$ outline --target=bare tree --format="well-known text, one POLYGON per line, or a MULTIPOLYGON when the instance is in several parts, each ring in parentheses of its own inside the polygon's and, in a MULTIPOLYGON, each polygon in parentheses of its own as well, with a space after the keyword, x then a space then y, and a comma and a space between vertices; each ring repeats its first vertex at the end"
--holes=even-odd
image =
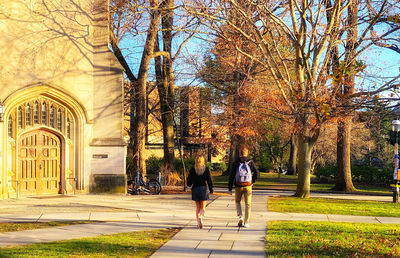
MULTIPOLYGON (((340 87, 340 91, 337 92, 337 100, 341 115, 338 121, 337 152, 337 175, 334 190, 349 192, 355 191, 352 181, 351 172, 351 125, 354 114, 354 110, 360 106, 354 105, 354 94, 356 90, 356 76, 364 67, 363 63, 357 60, 358 56, 369 48, 374 44, 380 45, 390 39, 390 35, 399 30, 399 24, 395 24, 395 19, 391 19, 395 9, 400 4, 390 1, 351 1, 347 12, 346 21, 346 25, 343 29, 346 33, 346 43, 344 47, 343 61, 336 60, 332 67, 334 75, 337 79, 336 82, 340 87), (390 24, 388 26, 380 25, 382 32, 379 34, 373 30, 374 26, 383 22, 390 24)), ((326 1, 327 5, 332 5, 330 1, 326 1)), ((336 53, 340 52, 336 48, 336 53)))
MULTIPOLYGON (((332 1, 332 6, 327 6, 325 1, 296 1, 290 0, 286 2, 276 1, 259 1, 255 2, 226 0, 215 1, 199 0, 191 11, 209 20, 206 26, 218 36, 230 44, 245 57, 249 58, 267 71, 273 79, 273 85, 278 89, 279 95, 286 108, 275 111, 294 119, 299 143, 298 176, 298 182, 295 196, 302 197, 309 197, 310 187, 311 154, 323 124, 328 123, 336 116, 341 115, 342 103, 337 103, 335 97, 337 92, 341 90, 343 84, 334 83, 336 79, 332 75, 329 68, 334 60, 334 55, 328 54, 343 42, 342 38, 348 27, 346 16, 353 1, 344 1, 338 0, 332 1), (226 26, 240 34, 247 44, 240 42, 226 34, 226 26), (294 58, 287 57, 281 52, 287 49, 291 49, 294 58), (235 21, 241 19, 241 24, 235 21)), ((373 43, 365 43, 367 35, 361 35, 355 46, 360 48, 357 53, 350 58, 354 63, 358 55, 370 47, 373 43)), ((379 92, 392 86, 387 84, 372 92, 348 92, 349 99, 358 97, 358 105, 363 100, 362 96, 379 92)), ((382 34, 374 40, 381 40, 388 34, 382 34)), ((365 34, 371 31, 367 26, 365 34)))
POLYGON ((111 14, 113 18, 111 34, 112 43, 111 46, 116 56, 124 68, 128 78, 133 86, 130 95, 132 99, 130 102, 135 104, 131 106, 131 112, 135 111, 133 127, 131 133, 133 145, 131 146, 135 165, 138 173, 146 174, 146 169, 144 156, 145 148, 146 114, 146 110, 147 104, 146 100, 148 75, 150 62, 154 56, 154 51, 157 38, 157 34, 161 16, 159 9, 160 3, 156 0, 152 0, 147 7, 142 3, 135 1, 114 0, 111 14), (144 10, 148 10, 149 21, 146 30, 146 39, 143 49, 137 79, 133 74, 129 66, 127 61, 119 47, 122 38, 127 35, 128 31, 140 29, 137 27, 131 27, 131 22, 136 22, 138 18, 144 10))
POLYGON ((164 150, 164 163, 172 169, 174 156, 174 117, 175 83, 173 64, 181 52, 185 44, 196 34, 199 22, 196 17, 186 16, 178 27, 174 25, 174 14, 186 15, 173 0, 151 1, 148 6, 146 1, 113 0, 112 5, 113 28, 112 43, 112 49, 125 70, 127 77, 131 82, 132 87, 129 91, 131 120, 130 132, 131 138, 131 153, 135 158, 139 172, 144 170, 144 163, 143 154, 145 146, 146 110, 146 84, 148 80, 150 61, 154 58, 155 78, 160 102, 161 118, 163 130, 164 150), (146 36, 137 78, 131 70, 135 65, 128 65, 129 54, 120 49, 120 42, 124 40, 133 42, 142 40, 142 34, 146 36), (173 40, 176 35, 181 36, 176 40, 177 48, 173 52, 173 40))
MULTIPOLYGON (((337 141, 337 169, 336 184, 333 189, 342 191, 351 192, 355 191, 355 187, 353 186, 351 174, 351 162, 350 157, 351 133, 352 113, 347 110, 338 120, 337 141)), ((356 51, 355 45, 357 41, 358 26, 358 1, 352 1, 347 11, 347 25, 346 29, 347 35, 347 43, 345 47, 345 61, 349 68, 349 71, 345 77, 342 89, 338 92, 339 100, 342 102, 340 106, 347 107, 353 106, 349 97, 353 92, 354 94, 356 70, 356 61, 355 57, 356 51)))
POLYGON ((162 4, 163 14, 161 20, 161 37, 158 37, 155 50, 157 54, 155 58, 155 70, 157 86, 160 99, 161 116, 163 128, 163 138, 164 164, 173 170, 174 150, 174 114, 175 110, 174 106, 175 98, 175 78, 173 66, 175 62, 180 55, 183 48, 197 33, 200 24, 197 17, 192 17, 186 13, 184 9, 175 5, 175 0, 165 0, 162 4), (174 17, 178 18, 179 24, 174 23, 174 17), (173 51, 173 42, 177 46, 173 51), (159 49, 162 45, 162 50, 159 49))

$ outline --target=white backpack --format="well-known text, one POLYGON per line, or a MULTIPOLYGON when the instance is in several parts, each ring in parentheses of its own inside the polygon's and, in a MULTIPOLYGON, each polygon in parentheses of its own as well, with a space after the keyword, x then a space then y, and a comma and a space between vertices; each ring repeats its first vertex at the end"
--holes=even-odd
POLYGON ((248 186, 252 184, 252 175, 251 170, 249 166, 249 163, 252 161, 250 160, 244 163, 239 163, 239 165, 236 172, 235 180, 237 185, 244 186, 248 186))

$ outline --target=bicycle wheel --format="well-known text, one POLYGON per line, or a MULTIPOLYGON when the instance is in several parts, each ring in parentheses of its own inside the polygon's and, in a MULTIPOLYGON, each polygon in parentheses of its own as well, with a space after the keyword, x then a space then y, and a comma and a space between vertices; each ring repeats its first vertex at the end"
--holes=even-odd
POLYGON ((160 183, 156 180, 154 179, 150 179, 148 185, 148 190, 149 190, 151 194, 159 194, 161 191, 161 187, 160 183))
POLYGON ((137 194, 136 191, 136 185, 134 180, 129 180, 127 183, 127 193, 133 195, 137 194))

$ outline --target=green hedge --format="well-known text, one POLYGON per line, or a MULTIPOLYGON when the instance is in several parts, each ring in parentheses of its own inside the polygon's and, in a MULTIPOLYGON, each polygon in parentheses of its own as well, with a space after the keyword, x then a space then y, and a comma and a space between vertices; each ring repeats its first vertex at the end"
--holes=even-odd
POLYGON ((146 163, 146 170, 148 174, 154 174, 158 173, 160 167, 163 163, 163 162, 162 158, 154 157, 156 156, 151 156, 145 161, 146 163))
POLYGON ((129 180, 134 178, 135 176, 135 168, 133 160, 133 157, 129 156, 127 156, 126 159, 126 172, 128 179, 129 180))
POLYGON ((254 157, 252 159, 256 164, 259 170, 262 171, 267 172, 274 169, 274 168, 271 155, 266 151, 265 151, 254 157))
POLYGON ((222 162, 220 163, 212 163, 212 169, 210 170, 215 171, 221 171, 223 172, 227 170, 227 168, 226 163, 222 162))
MULTIPOLYGON (((384 168, 379 168, 367 166, 363 165, 364 166, 356 166, 354 164, 351 168, 352 172, 352 178, 353 182, 357 182, 362 183, 380 185, 389 185, 393 180, 393 167, 389 166, 385 166, 384 168)), ((315 172, 315 176, 316 175, 320 182, 334 182, 336 175, 336 166, 326 166, 324 167, 318 167, 315 172)))

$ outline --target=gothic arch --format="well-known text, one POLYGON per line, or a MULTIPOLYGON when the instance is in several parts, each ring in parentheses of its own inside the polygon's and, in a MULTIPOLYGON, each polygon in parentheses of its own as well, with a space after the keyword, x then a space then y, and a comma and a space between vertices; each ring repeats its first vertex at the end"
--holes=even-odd
POLYGON ((11 94, 4 102, 5 106, 3 139, 5 139, 3 149, 7 151, 3 156, 3 170, 4 180, 6 180, 9 194, 15 191, 15 195, 22 194, 55 194, 55 185, 59 183, 58 192, 63 193, 70 192, 76 189, 81 190, 84 184, 83 164, 84 148, 84 126, 87 122, 87 113, 84 107, 75 98, 63 91, 47 85, 39 85, 27 87, 11 94), (59 173, 60 181, 56 182, 50 177, 43 179, 37 175, 36 169, 40 175, 59 173), (41 184, 43 180, 50 181, 48 190, 43 192, 44 187, 36 191, 34 185, 41 184), (52 166, 58 166, 61 171, 56 171, 52 166), (35 151, 40 151, 41 155, 36 155, 35 151), (25 180, 28 173, 30 180, 25 180), (26 181, 34 181, 30 185, 26 181), (55 161, 54 155, 59 155, 55 161), (47 156, 42 153, 48 152, 47 156), (31 140, 36 138, 41 140, 31 140))

